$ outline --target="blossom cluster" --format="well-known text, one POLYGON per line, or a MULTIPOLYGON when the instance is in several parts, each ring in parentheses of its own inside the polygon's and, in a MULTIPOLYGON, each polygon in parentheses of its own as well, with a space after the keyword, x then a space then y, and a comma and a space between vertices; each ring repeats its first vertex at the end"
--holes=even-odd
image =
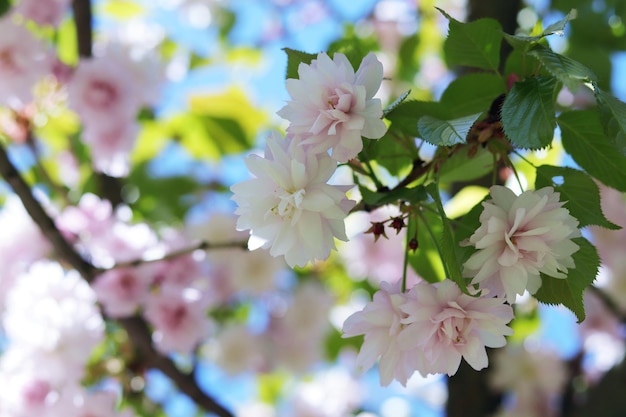
POLYGON ((129 153, 133 149, 140 127, 137 121, 138 112, 144 107, 156 104, 163 79, 161 65, 152 51, 139 53, 119 41, 110 41, 95 50, 95 56, 81 59, 77 67, 68 66, 59 59, 51 46, 27 28, 31 22, 44 26, 57 26, 69 10, 70 2, 66 0, 51 0, 43 2, 32 0, 20 0, 11 11, 0 18, 0 31, 5 34, 0 41, 0 103, 20 112, 31 112, 36 100, 38 86, 46 83, 54 85, 54 89, 59 93, 56 99, 61 104, 65 104, 79 116, 83 127, 81 138, 89 147, 94 168, 113 176, 125 176, 129 169, 129 153))
POLYGON ((304 266, 310 262, 326 259, 335 247, 334 238, 346 241, 344 219, 355 203, 344 195, 350 187, 327 184, 337 167, 337 162, 346 162, 356 157, 363 147, 362 138, 379 139, 385 134, 386 126, 382 119, 382 102, 374 97, 382 82, 383 67, 373 53, 366 55, 356 73, 345 55, 336 52, 332 60, 326 53, 321 53, 309 64, 301 63, 298 69, 299 79, 287 79, 287 87, 292 99, 277 113, 290 122, 285 139, 275 132, 268 138, 264 156, 251 155, 245 162, 255 178, 232 186, 233 199, 238 205, 236 212, 239 216, 237 227, 242 230, 250 230, 252 235, 262 239, 273 256, 283 256, 290 266, 304 266))
POLYGON ((399 282, 393 285, 383 282, 379 291, 374 294, 373 301, 349 317, 344 324, 344 337, 364 335, 364 341, 356 362, 363 369, 369 369, 378 359, 381 384, 386 385, 395 379, 404 385, 415 370, 423 375, 441 373, 456 374, 462 358, 474 369, 479 370, 489 365, 485 347, 503 347, 506 343, 505 336, 512 335, 512 329, 506 325, 514 316, 512 307, 517 295, 527 291, 534 293, 541 287, 542 274, 550 278, 566 279, 568 269, 575 266, 572 256, 579 248, 572 240, 580 235, 578 222, 569 212, 551 187, 525 192, 518 196, 504 186, 493 186, 490 191, 492 199, 484 202, 479 227, 464 244, 477 248, 465 263, 462 274, 471 278, 477 293, 473 295, 465 294, 454 282, 447 280, 434 284, 417 283, 407 292, 403 292, 399 282))

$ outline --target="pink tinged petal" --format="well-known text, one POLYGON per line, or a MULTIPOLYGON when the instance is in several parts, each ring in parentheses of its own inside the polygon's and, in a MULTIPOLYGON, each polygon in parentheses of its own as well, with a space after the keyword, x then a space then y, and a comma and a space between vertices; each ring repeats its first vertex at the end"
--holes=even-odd
POLYGON ((470 338, 465 346, 461 349, 464 358, 469 365, 474 369, 478 371, 487 367, 488 365, 488 358, 486 352, 485 347, 478 338, 470 338))
POLYGON ((515 301, 516 295, 521 295, 524 291, 527 285, 528 277, 526 270, 522 267, 503 268, 501 272, 501 277, 503 286, 506 293, 507 302, 512 303, 515 301))
POLYGON ((328 114, 326 112, 320 111, 318 115, 313 124, 308 131, 309 132, 315 135, 317 135, 322 132, 326 132, 329 134, 336 134, 336 128, 334 123, 334 119, 328 114))
POLYGON ((490 196, 492 197, 494 205, 506 212, 510 210, 517 197, 513 191, 506 187, 497 185, 490 188, 490 196))
POLYGON ((369 99, 373 97, 380 87, 383 77, 383 67, 381 62, 379 61, 374 53, 370 52, 362 61, 356 73, 355 80, 355 84, 364 85, 367 93, 366 98, 369 99))

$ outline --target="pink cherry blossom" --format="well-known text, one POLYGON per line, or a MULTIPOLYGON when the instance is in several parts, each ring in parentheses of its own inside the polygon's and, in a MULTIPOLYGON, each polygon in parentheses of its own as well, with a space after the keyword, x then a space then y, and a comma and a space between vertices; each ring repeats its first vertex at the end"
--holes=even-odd
POLYGON ((96 278, 92 285, 100 303, 102 304, 107 315, 114 317, 125 317, 133 315, 137 310, 146 300, 149 294, 149 288, 152 281, 151 267, 142 266, 134 268, 130 267, 126 268, 118 268, 107 271, 96 278))
POLYGON ((63 375, 80 374, 94 347, 102 340, 104 333, 104 323, 97 307, 95 294, 86 282, 75 271, 65 272, 58 263, 40 261, 32 265, 27 272, 19 277, 7 298, 6 312, 3 322, 7 337, 12 341, 12 346, 24 355, 28 352, 39 357, 40 364, 47 363, 39 370, 40 374, 45 369, 62 369, 63 375))
POLYGON ((45 44, 24 27, 13 22, 10 15, 0 18, 0 57, 0 104, 8 105, 15 108, 20 108, 29 103, 33 100, 32 87, 41 79, 50 72, 52 65, 52 56, 45 44))
POLYGON ((81 61, 73 75, 68 87, 69 105, 79 115, 84 126, 83 138, 92 149, 92 157, 98 169, 110 167, 111 175, 125 174, 125 170, 117 166, 127 164, 125 158, 134 145, 138 130, 135 118, 141 106, 140 91, 135 80, 123 63, 107 57, 99 57, 81 61))
POLYGON ((534 191, 527 191, 517 196, 508 188, 501 186, 493 186, 490 190, 491 199, 483 203, 484 209, 480 216, 481 225, 469 239, 469 244, 479 249, 467 261, 464 266, 464 275, 472 278, 472 284, 477 284, 482 288, 488 288, 492 295, 506 295, 507 301, 514 302, 517 295, 527 290, 533 295, 541 285, 540 273, 556 278, 566 279, 568 269, 575 266, 572 256, 579 248, 571 239, 580 236, 577 220, 563 207, 564 203, 559 201, 560 194, 555 192, 551 186, 534 191))
POLYGON ((406 316, 400 321, 404 326, 397 338, 398 348, 404 351, 415 350, 414 359, 417 363, 416 368, 422 375, 442 373, 454 376, 463 357, 473 369, 479 370, 488 366, 488 360, 485 347, 500 347, 506 344, 505 336, 513 333, 512 329, 506 325, 514 316, 511 306, 503 303, 503 298, 473 297, 462 293, 456 284, 448 279, 435 285, 424 283, 416 284, 409 292, 405 302, 398 307, 406 316))
POLYGON ((226 371, 229 375, 236 375, 248 371, 258 371, 262 368, 264 359, 259 348, 259 337, 248 329, 242 324, 236 324, 224 328, 214 341, 212 345, 209 349, 210 355, 220 367, 226 371))
POLYGON ((284 256, 286 261, 291 267, 304 265, 315 260, 325 260, 335 248, 334 238, 346 241, 344 219, 356 202, 346 199, 345 194, 349 187, 326 184, 338 165, 326 154, 314 154, 309 152, 294 139, 284 139, 275 134, 268 138, 264 158, 254 155, 247 158, 246 163, 255 178, 236 184, 230 188, 234 194, 232 198, 238 205, 236 213, 240 216, 236 225, 239 230, 251 229, 251 234, 265 240, 263 247, 269 248, 272 256, 284 256))
POLYGON ((362 149, 362 137, 373 139, 380 139, 386 133, 386 126, 382 119, 382 109, 381 100, 373 98, 380 87, 383 76, 382 65, 373 53, 369 53, 363 60, 356 73, 345 55, 336 52, 332 60, 326 53, 321 53, 309 65, 301 63, 298 69, 299 79, 288 79, 285 84, 292 100, 276 114, 290 121, 288 132, 301 135, 305 139, 303 144, 310 144, 314 152, 326 152, 332 148, 332 157, 340 162, 346 162, 355 157, 362 149))
POLYGON ((20 0, 14 7, 13 12, 20 15, 26 19, 31 20, 40 25, 44 25, 57 26, 61 21, 64 16, 69 10, 71 0, 20 0))
POLYGON ((144 314, 149 323, 154 326, 153 339, 158 349, 165 353, 174 351, 187 354, 192 352, 194 348, 210 334, 213 325, 206 314, 210 301, 206 295, 195 289, 191 288, 182 289, 178 287, 171 287, 163 286, 158 293, 150 296, 146 303, 144 314))
POLYGON ((364 335, 364 340, 356 360, 356 366, 364 371, 371 368, 379 358, 379 372, 381 385, 386 386, 394 379, 405 385, 408 379, 416 369, 417 345, 402 347, 399 342, 399 337, 405 326, 403 322, 408 316, 401 308, 407 301, 405 293, 400 292, 400 281, 393 285, 382 281, 380 290, 374 294, 372 302, 366 305, 364 309, 355 313, 346 319, 343 326, 343 337, 349 337, 364 335))

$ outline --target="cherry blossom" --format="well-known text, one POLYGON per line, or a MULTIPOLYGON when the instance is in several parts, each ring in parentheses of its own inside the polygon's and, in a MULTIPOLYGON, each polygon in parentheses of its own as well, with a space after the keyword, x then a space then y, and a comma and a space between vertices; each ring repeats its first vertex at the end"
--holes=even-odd
POLYGON ((479 370, 488 366, 488 360, 485 347, 503 347, 506 343, 505 336, 513 334, 513 330, 506 325, 514 316, 511 306, 503 303, 503 299, 499 298, 473 297, 462 293, 456 284, 448 279, 435 285, 424 283, 416 284, 409 292, 404 303, 397 307, 407 316, 401 319, 403 328, 397 338, 398 348, 405 351, 413 349, 416 368, 424 377, 428 374, 443 373, 454 376, 463 357, 473 369, 479 370))
POLYGON ((34 85, 51 71, 53 59, 45 44, 24 27, 13 22, 10 15, 0 18, 0 33, 4 34, 0 38, 0 103, 15 108, 20 108, 29 103, 33 100, 32 90, 34 85))
POLYGON ((26 273, 19 277, 7 298, 6 311, 3 322, 7 337, 13 342, 13 346, 23 353, 32 352, 48 363, 47 368, 63 369, 63 374, 80 373, 95 346, 102 340, 104 332, 104 324, 96 303, 96 296, 87 283, 74 271, 65 273, 58 263, 40 261, 32 265, 26 273))
POLYGON ((244 324, 237 324, 225 327, 217 337, 213 344, 209 349, 209 355, 216 363, 230 375, 236 375, 244 372, 255 371, 259 371, 263 365, 264 359, 259 348, 259 337, 251 332, 244 324))
POLYGON ((268 138, 264 158, 254 155, 246 159, 247 168, 257 177, 234 185, 230 188, 234 194, 232 198, 239 206, 235 212, 240 216, 237 222, 237 229, 242 230, 250 229, 252 235, 265 240, 263 247, 269 249, 272 256, 284 256, 286 261, 291 267, 304 266, 309 262, 326 259, 335 247, 334 238, 346 241, 344 219, 355 202, 346 198, 345 193, 350 187, 326 184, 336 169, 336 163, 326 154, 314 154, 306 151, 296 138, 283 139, 276 133, 268 138))
POLYGON ((97 296, 98 300, 103 306, 105 311, 109 316, 117 318, 130 316, 134 314, 138 309, 147 299, 149 295, 149 291, 153 276, 151 267, 142 266, 138 267, 118 268, 107 271, 97 277, 93 282, 92 286, 97 296))
POLYGON ((64 16, 69 10, 71 0, 20 0, 13 9, 13 12, 20 15, 26 19, 31 20, 40 25, 58 26, 64 16))
POLYGON ((175 351, 181 353, 191 353, 196 346, 210 334, 212 327, 212 323, 207 317, 206 312, 209 306, 210 300, 206 295, 194 288, 184 288, 165 286, 160 289, 158 293, 149 297, 146 303, 144 314, 149 323, 154 326, 153 339, 158 349, 165 353, 175 351))
POLYGON ((364 335, 364 340, 356 360, 356 366, 363 370, 369 369, 380 359, 379 367, 380 381, 381 385, 386 386, 394 379, 405 385, 408 379, 416 369, 417 343, 412 347, 401 347, 399 337, 406 324, 402 323, 408 316, 400 307, 406 303, 407 294, 400 292, 400 281, 393 285, 382 281, 380 290, 374 294, 372 302, 367 304, 364 309, 355 313, 346 319, 343 326, 343 337, 349 337, 364 335))
POLYGON ((288 79, 285 84, 292 100, 276 114, 290 121, 288 132, 301 135, 304 139, 303 144, 310 144, 314 152, 326 152, 332 148, 332 157, 340 162, 346 162, 355 157, 362 149, 362 137, 373 139, 380 139, 386 131, 386 124, 381 120, 382 114, 381 100, 373 98, 380 87, 383 75, 383 67, 374 54, 370 53, 365 57, 356 73, 345 55, 336 52, 332 59, 325 53, 321 53, 309 65, 301 63, 298 69, 299 79, 288 79))
POLYGON ((555 278, 566 279, 568 269, 575 266, 572 256, 579 248, 571 239, 580 236, 577 219, 572 216, 559 200, 560 194, 554 191, 552 187, 547 187, 534 191, 527 191, 517 196, 508 188, 501 186, 493 186, 490 190, 491 199, 483 203, 484 209, 480 216, 481 225, 469 239, 468 243, 478 249, 465 263, 463 272, 465 276, 472 277, 472 283, 491 290, 491 295, 506 295, 507 301, 511 303, 527 289, 533 295, 541 285, 541 273, 555 278))

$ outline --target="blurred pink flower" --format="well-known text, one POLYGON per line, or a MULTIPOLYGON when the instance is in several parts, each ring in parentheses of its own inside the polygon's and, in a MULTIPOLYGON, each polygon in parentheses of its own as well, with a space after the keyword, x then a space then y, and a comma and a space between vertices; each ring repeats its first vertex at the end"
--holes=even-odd
POLYGON ((192 353, 195 347, 208 336, 212 328, 212 323, 206 313, 209 306, 209 299, 206 295, 195 289, 163 286, 158 293, 150 295, 146 303, 144 314, 149 323, 154 327, 153 339, 158 349, 165 353, 176 352, 185 354, 192 353))
POLYGON ((152 279, 151 269, 144 266, 139 267, 117 268, 105 272, 97 277, 93 283, 92 286, 107 315, 115 318, 120 317, 125 317, 133 315, 137 310, 148 298, 150 286, 152 279))
POLYGON ((356 366, 363 370, 371 368, 379 357, 379 372, 381 385, 387 386, 395 379, 405 386, 408 379, 415 371, 417 364, 416 359, 418 354, 417 345, 402 347, 399 342, 399 336, 405 327, 403 322, 408 316, 400 307, 406 303, 406 294, 400 292, 400 281, 393 285, 382 281, 380 290, 374 294, 372 302, 366 305, 364 309, 353 314, 345 320, 343 327, 343 337, 352 337, 364 334, 364 340, 356 360, 356 366))
POLYGON ((572 256, 579 248, 571 239, 580 236, 577 219, 572 216, 559 200, 560 194, 555 192, 551 186, 534 191, 527 191, 518 196, 508 188, 501 186, 493 186, 490 190, 491 199, 483 203, 484 209, 480 216, 481 225, 469 239, 469 244, 479 249, 465 262, 463 274, 472 278, 472 284, 477 284, 482 288, 487 288, 496 296, 506 295, 507 302, 513 303, 517 295, 527 290, 533 295, 541 285, 540 273, 556 278, 566 279, 568 268, 575 268, 572 256))
POLYGON ((32 90, 34 85, 51 71, 53 62, 52 55, 41 40, 37 39, 33 34, 22 26, 13 22, 10 15, 0 18, 0 57, 0 103, 15 108, 20 108, 29 103, 33 100, 32 90))
POLYGON ((31 20, 40 25, 44 25, 57 26, 61 21, 65 14, 69 12, 69 7, 72 0, 20 0, 14 7, 13 12, 22 16, 27 20, 31 20))
POLYGON ((503 298, 473 297, 462 293, 456 284, 448 279, 435 285, 424 283, 416 284, 409 292, 405 302, 398 307, 406 316, 400 322, 405 326, 397 337, 398 347, 405 352, 414 351, 414 359, 417 363, 416 368, 424 377, 428 374, 445 373, 451 376, 455 374, 463 357, 470 366, 477 371, 488 366, 488 360, 485 347, 500 347, 506 344, 505 336, 513 333, 512 329, 506 325, 514 316, 511 306, 503 303, 503 298))
POLYGON ((292 99, 277 114, 291 122, 287 132, 302 135, 304 144, 311 145, 313 152, 325 153, 332 148, 332 157, 340 162, 346 162, 355 157, 362 149, 362 137, 379 140, 385 133, 387 128, 382 119, 382 109, 381 100, 372 98, 380 87, 383 77, 383 67, 374 54, 370 53, 365 57, 356 73, 345 55, 336 52, 332 60, 326 53, 321 53, 309 65, 301 63, 298 69, 299 79, 287 79, 286 87, 292 99))
POLYGON ((264 158, 254 155, 247 158, 246 165, 255 178, 234 185, 230 188, 234 194, 232 198, 239 206, 235 212, 240 216, 237 222, 237 229, 242 230, 250 229, 252 235, 265 240, 263 247, 269 248, 272 256, 284 255, 286 262, 292 267, 305 265, 310 262, 326 259, 335 247, 334 238, 346 241, 344 219, 355 202, 346 198, 345 193, 350 187, 326 184, 336 169, 337 163, 326 154, 312 154, 297 142, 297 138, 285 139, 274 133, 268 138, 264 158))

